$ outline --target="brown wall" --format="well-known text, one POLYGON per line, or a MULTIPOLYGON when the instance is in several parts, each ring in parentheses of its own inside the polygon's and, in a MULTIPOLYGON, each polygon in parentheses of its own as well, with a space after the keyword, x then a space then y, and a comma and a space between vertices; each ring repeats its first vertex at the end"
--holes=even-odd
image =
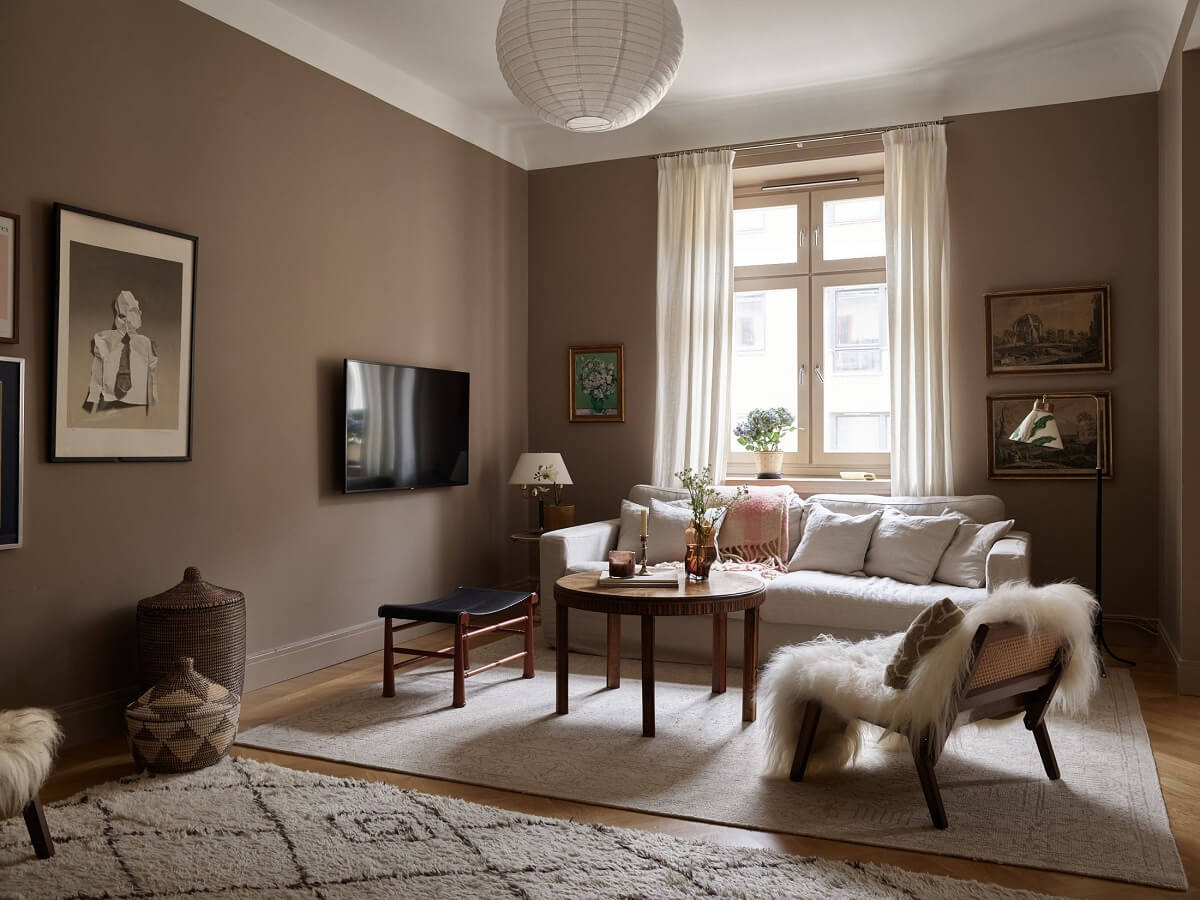
POLYGON ((523 562, 506 539, 527 511, 506 478, 527 437, 527 177, 521 170, 181 4, 146 0, 6 0, 0 19, 0 55, 12 77, 0 79, 0 207, 22 215, 21 342, 0 352, 28 359, 25 548, 0 554, 0 706, 61 703, 121 688, 134 680, 134 603, 177 582, 186 564, 198 564, 208 579, 246 591, 251 652, 369 622, 380 602, 426 600, 459 583, 501 583, 523 562), (194 460, 187 463, 47 464, 51 205, 57 200, 198 235, 194 460), (472 374, 470 487, 344 498, 337 485, 341 359, 346 356, 469 370, 472 374))
MULTIPOLYGON (((1182 294, 1180 334, 1200 333, 1200 49, 1182 53, 1181 138, 1182 197, 1180 261, 1182 294)), ((1182 670, 1188 691, 1200 694, 1200 557, 1200 529, 1194 519, 1181 514, 1179 518, 1179 533, 1183 562, 1179 596, 1180 626, 1178 649, 1186 663, 1182 670)), ((1181 369, 1179 469, 1175 488, 1182 510, 1195 509, 1200 500, 1200 482, 1191 463, 1200 439, 1200 359, 1180 353, 1181 369)))
MULTIPOLYGON (((1146 578, 1144 560, 1155 559, 1157 410, 1153 401, 1156 379, 1156 107, 1154 94, 1099 101, 960 117, 948 127, 951 209, 952 399, 957 490, 1000 494, 1021 527, 1033 530, 1035 576, 1043 580, 1076 577, 1085 584, 1093 582, 1093 493, 1091 483, 989 481, 986 476, 985 395, 1034 389, 1109 388, 1114 391, 1117 478, 1105 484, 1108 610, 1155 616, 1154 586, 1146 578), (1111 377, 986 378, 982 364, 985 291, 1102 280, 1112 282, 1116 369, 1111 377)), ((655 163, 646 158, 534 171, 530 176, 530 231, 531 443, 546 449, 562 449, 578 487, 581 520, 612 516, 629 485, 649 476, 653 419, 655 163), (630 420, 624 425, 567 425, 563 371, 567 344, 601 340, 626 342, 630 420)))

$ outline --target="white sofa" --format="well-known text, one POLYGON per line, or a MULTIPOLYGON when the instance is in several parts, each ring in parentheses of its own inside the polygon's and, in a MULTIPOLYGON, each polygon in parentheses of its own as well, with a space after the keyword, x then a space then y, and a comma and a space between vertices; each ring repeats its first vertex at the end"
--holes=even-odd
MULTIPOLYGON (((850 640, 903 631, 926 605, 947 596, 964 608, 982 600, 993 586, 1010 581, 1030 580, 1030 539, 1028 533, 1013 531, 994 545, 986 561, 986 587, 975 589, 937 583, 914 585, 883 577, 848 576, 814 571, 790 572, 768 580, 766 598, 760 610, 760 661, 765 660, 777 647, 805 641, 823 633, 850 640)), ((540 560, 543 633, 552 644, 555 639, 554 583, 564 574, 605 569, 608 552, 616 547, 621 520, 611 519, 546 533, 540 542, 540 560)), ((887 506, 915 515, 939 515, 948 507, 984 524, 1006 519, 1003 501, 994 495, 943 497, 892 497, 830 494, 794 499, 789 509, 789 558, 800 540, 803 505, 815 501, 835 512, 857 515, 887 506)), ((698 616, 660 617, 656 623, 657 659, 707 663, 711 653, 711 618, 698 616)), ((579 611, 570 616, 570 646, 571 650, 601 654, 605 652, 605 616, 579 611)), ((638 484, 631 489, 628 499, 646 506, 652 497, 669 502, 687 496, 684 491, 638 484)), ((741 665, 743 613, 732 613, 729 620, 729 655, 731 664, 741 665)), ((622 656, 639 657, 639 630, 632 621, 622 628, 622 656)))

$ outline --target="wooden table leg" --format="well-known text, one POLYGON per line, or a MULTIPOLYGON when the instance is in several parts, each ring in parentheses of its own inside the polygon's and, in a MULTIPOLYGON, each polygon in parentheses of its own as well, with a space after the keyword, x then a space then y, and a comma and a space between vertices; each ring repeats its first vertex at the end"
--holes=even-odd
POLYGON ((642 669, 641 673, 643 716, 643 736, 650 737, 655 736, 654 662, 655 620, 653 615, 642 615, 642 669))
POLYGON ((609 613, 607 619, 607 688, 615 689, 620 687, 620 654, 621 632, 621 615, 609 613))
POLYGON ((745 609, 744 628, 743 698, 743 721, 752 722, 756 720, 756 693, 758 666, 758 629, 759 611, 757 607, 745 609))
POLYGON ((712 693, 721 694, 726 691, 727 683, 727 613, 716 613, 713 617, 712 676, 712 693))
POLYGON ((556 713, 565 715, 568 711, 568 608, 564 603, 556 602, 556 713))

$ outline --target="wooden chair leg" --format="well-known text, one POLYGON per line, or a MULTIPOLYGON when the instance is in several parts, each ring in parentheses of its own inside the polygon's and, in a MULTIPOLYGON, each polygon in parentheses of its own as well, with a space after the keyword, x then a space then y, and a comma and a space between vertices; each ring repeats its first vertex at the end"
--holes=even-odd
POLYGON ((385 633, 383 667, 383 688, 382 697, 387 698, 395 697, 395 677, 393 621, 389 616, 385 621, 385 633))
POLYGON ((814 700, 806 702, 802 717, 801 728, 790 773, 790 780, 797 782, 802 781, 808 764, 821 714, 822 708, 819 702, 814 700))
POLYGON ((949 826, 935 772, 935 753, 928 736, 923 736, 912 747, 914 761, 934 828, 945 829, 949 826))
POLYGON ((1032 730, 1048 778, 1052 781, 1059 780, 1060 772, 1049 735, 1044 721, 1037 724, 1032 730))
POLYGON ((461 612, 455 625, 453 660, 453 707, 460 708, 465 706, 465 675, 467 655, 467 639, 466 634, 469 628, 469 615, 461 612))
POLYGON ((54 844, 45 817, 40 798, 36 797, 24 808, 23 815, 37 858, 44 859, 51 858, 55 854, 54 844))
POLYGON ((526 613, 525 634, 525 650, 523 678, 533 678, 535 673, 534 642, 534 610, 537 603, 537 594, 533 593, 525 602, 526 613))

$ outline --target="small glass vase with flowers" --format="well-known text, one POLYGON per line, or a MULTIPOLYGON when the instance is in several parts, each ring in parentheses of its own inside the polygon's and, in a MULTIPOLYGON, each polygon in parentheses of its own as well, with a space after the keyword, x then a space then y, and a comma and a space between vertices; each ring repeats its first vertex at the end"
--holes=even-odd
POLYGON ((688 492, 688 500, 692 518, 685 535, 686 550, 685 557, 685 569, 688 579, 694 581, 707 580, 712 566, 717 558, 716 533, 720 522, 730 509, 742 501, 748 494, 747 488, 741 485, 731 494, 722 494, 712 483, 711 468, 706 466, 698 470, 688 467, 674 474, 688 492))

